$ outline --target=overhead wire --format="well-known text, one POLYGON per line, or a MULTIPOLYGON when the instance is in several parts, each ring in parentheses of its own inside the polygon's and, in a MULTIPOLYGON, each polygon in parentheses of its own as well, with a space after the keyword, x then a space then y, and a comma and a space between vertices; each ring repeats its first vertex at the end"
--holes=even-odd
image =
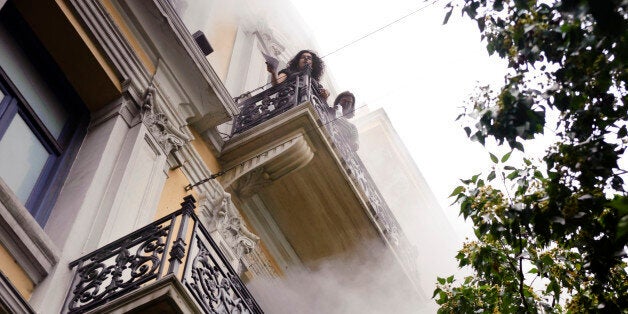
POLYGON ((423 10, 439 1, 440 0, 434 0, 429 3, 412 11, 409 13, 387 24, 356 39, 344 45, 321 57, 324 58, 333 54, 360 41, 369 37, 372 35, 385 29, 423 10))
MULTIPOLYGON (((414 10, 386 24, 346 44, 322 56, 321 59, 323 59, 337 52, 355 44, 360 41, 369 37, 409 17, 423 10, 436 3, 441 0, 433 0, 425 5, 414 10)), ((236 100, 241 98, 246 95, 250 95, 252 93, 262 89, 272 84, 272 82, 269 82, 249 91, 243 93, 235 98, 236 100)))

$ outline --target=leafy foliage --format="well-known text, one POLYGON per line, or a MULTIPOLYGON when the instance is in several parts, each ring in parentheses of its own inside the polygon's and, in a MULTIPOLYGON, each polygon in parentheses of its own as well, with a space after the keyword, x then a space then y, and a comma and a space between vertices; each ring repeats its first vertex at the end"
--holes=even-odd
POLYGON ((476 274, 457 284, 455 278, 440 278, 433 296, 441 307, 439 313, 477 312, 528 313, 596 312, 613 313, 628 310, 628 283, 626 246, 628 242, 628 196, 624 179, 627 172, 618 166, 628 144, 628 94, 626 90, 628 78, 628 0, 565 0, 561 1, 507 0, 462 0, 447 4, 446 24, 453 11, 458 11, 476 21, 489 52, 507 60, 509 69, 504 85, 496 91, 482 86, 470 100, 471 108, 458 118, 470 122, 464 129, 470 139, 485 145, 488 138, 523 153, 527 141, 550 130, 557 140, 540 160, 523 159, 521 164, 513 165, 509 153, 500 157, 488 154, 495 166, 487 176, 475 175, 453 191, 452 195, 460 205, 461 214, 473 222, 477 240, 466 243, 457 256, 460 266, 470 266, 476 274), (558 117, 555 125, 547 123, 551 116, 558 117))

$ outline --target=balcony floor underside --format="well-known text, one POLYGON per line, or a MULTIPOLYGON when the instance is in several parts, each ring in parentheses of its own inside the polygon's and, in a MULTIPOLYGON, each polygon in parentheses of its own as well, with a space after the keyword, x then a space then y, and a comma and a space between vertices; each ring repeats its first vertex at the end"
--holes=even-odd
MULTIPOLYGON (((259 166, 269 182, 262 184, 254 192, 262 202, 302 263, 313 268, 320 259, 347 254, 358 254, 372 246, 384 244, 380 231, 368 211, 368 207, 343 166, 343 162, 318 124, 310 104, 306 102, 284 114, 246 132, 232 141, 226 148, 221 158, 226 165, 236 165, 258 154, 271 150, 287 139, 302 136, 314 156, 304 165, 278 178, 273 178, 272 172, 266 169, 275 169, 271 162, 259 166)), ((231 185, 230 189, 242 202, 246 203, 248 196, 243 196, 231 185)))

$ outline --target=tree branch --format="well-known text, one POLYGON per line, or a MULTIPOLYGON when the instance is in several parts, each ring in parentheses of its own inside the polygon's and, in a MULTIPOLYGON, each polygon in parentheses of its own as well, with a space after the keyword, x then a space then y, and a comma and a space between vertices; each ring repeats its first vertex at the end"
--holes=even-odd
POLYGON ((519 230, 518 235, 517 233, 519 243, 518 264, 518 273, 520 282, 519 283, 519 293, 521 297, 523 305, 526 310, 526 312, 530 312, 529 305, 526 299, 524 291, 524 275, 522 265, 523 257, 520 255, 522 255, 523 247, 523 242, 521 236, 520 228, 518 228, 519 230))

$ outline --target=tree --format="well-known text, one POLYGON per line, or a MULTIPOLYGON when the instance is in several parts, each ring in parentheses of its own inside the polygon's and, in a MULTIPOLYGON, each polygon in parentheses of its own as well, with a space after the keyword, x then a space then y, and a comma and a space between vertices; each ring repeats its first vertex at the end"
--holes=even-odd
POLYGON ((487 140, 509 146, 511 152, 500 157, 490 154, 495 167, 486 175, 475 175, 453 191, 452 196, 460 205, 460 214, 473 222, 477 240, 467 242, 456 257, 460 266, 470 266, 475 274, 459 282, 453 277, 439 279, 433 296, 440 307, 439 313, 480 312, 522 313, 591 312, 617 313, 628 309, 628 260, 626 252, 628 237, 628 196, 624 179, 627 172, 618 165, 628 145, 627 129, 628 115, 628 1, 622 0, 461 0, 447 4, 446 24, 453 11, 476 21, 489 54, 496 54, 508 61, 509 71, 502 86, 494 90, 489 87, 481 87, 471 98, 469 108, 458 118, 467 122, 465 130, 470 139, 485 145, 487 140), (531 138, 550 132, 557 139, 541 159, 525 158, 525 147, 531 138), (520 163, 509 157, 513 151, 522 156, 520 163), (556 116, 555 123, 547 121, 556 116))

